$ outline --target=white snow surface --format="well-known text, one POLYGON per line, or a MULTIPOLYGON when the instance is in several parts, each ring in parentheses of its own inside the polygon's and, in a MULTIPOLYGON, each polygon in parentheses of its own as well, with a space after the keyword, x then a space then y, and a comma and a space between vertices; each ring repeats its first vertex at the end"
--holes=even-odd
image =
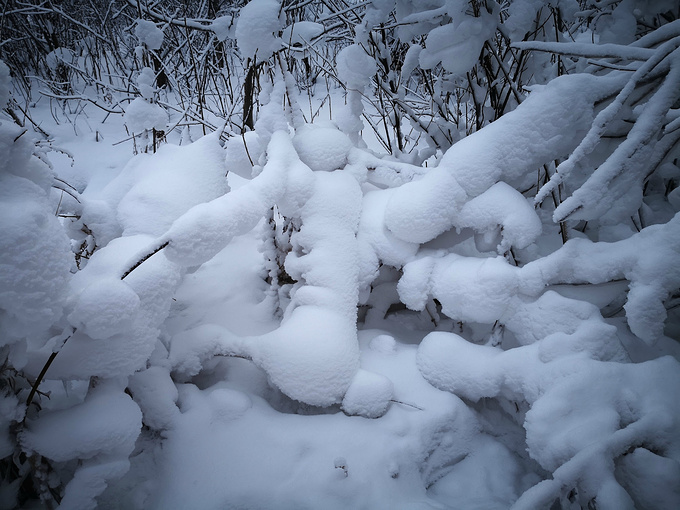
POLYGON ((386 412, 393 395, 393 384, 389 379, 384 376, 359 369, 353 379, 343 398, 342 407, 343 411, 350 415, 357 415, 369 418, 379 418, 386 412))
MULTIPOLYGON (((168 116, 164 109, 159 105, 138 97, 132 101, 125 109, 125 121, 131 132, 138 133, 151 129, 164 130, 168 121, 168 116)), ((142 87, 144 92, 150 92, 147 88, 142 87)))
POLYGON ((439 165, 422 178, 397 189, 386 208, 386 225, 397 237, 410 242, 427 242, 457 224, 459 211, 466 201, 483 193, 500 180, 512 185, 517 179, 550 161, 555 153, 567 153, 576 146, 587 130, 592 119, 593 103, 606 87, 591 75, 572 75, 555 79, 543 88, 534 92, 515 110, 505 115, 482 130, 462 139, 446 152, 439 165), (546 119, 545 124, 538 119, 546 119))
POLYGON ((141 427, 141 413, 138 406, 121 389, 105 384, 91 392, 83 403, 69 409, 54 411, 43 416, 23 432, 21 440, 25 447, 55 461, 65 461, 78 458, 87 459, 99 455, 115 455, 122 459, 126 459, 133 449, 141 427))
POLYGON ((242 55, 247 58, 263 61, 267 59, 281 47, 281 41, 275 34, 281 29, 281 23, 279 19, 280 2, 273 0, 253 0, 240 9, 235 31, 236 41, 242 55))
POLYGON ((147 20, 137 19, 134 32, 140 43, 146 45, 147 48, 151 50, 159 50, 163 42, 164 36, 163 32, 151 21, 147 20))
POLYGON ((495 15, 489 13, 484 9, 480 9, 481 17, 475 17, 464 14, 464 9, 455 9, 459 12, 451 13, 454 19, 452 23, 434 28, 429 32, 424 50, 419 53, 420 66, 424 69, 431 69, 440 63, 448 71, 453 74, 460 75, 470 71, 477 61, 484 42, 494 34, 496 28, 495 15))
POLYGON ((375 62, 360 45, 355 44, 343 48, 336 57, 336 63, 338 76, 342 82, 348 89, 361 91, 369 84, 372 77, 376 72, 377 68, 375 62))
POLYGON ((3 332, 0 346, 11 343, 27 333, 36 334, 48 328, 62 314, 64 295, 72 262, 69 241, 61 227, 48 200, 48 191, 53 179, 52 172, 32 155, 32 144, 27 135, 20 137, 22 130, 3 121, 0 125, 0 213, 2 217, 0 224, 0 326, 3 332))
MULTIPOLYGON (((599 100, 615 96, 627 79, 571 74, 532 90, 519 107, 417 167, 415 153, 388 156, 364 149, 361 117, 376 63, 366 54, 368 27, 384 22, 395 4, 399 33, 428 37, 406 54, 405 71, 441 63, 447 73, 465 73, 494 29, 498 12, 471 17, 464 0, 377 0, 368 4, 354 42, 338 54, 338 75, 348 90, 332 92, 333 122, 322 107, 309 125, 301 112, 325 99, 310 89, 297 99, 294 79, 284 71, 262 75, 256 130, 230 137, 223 148, 217 133, 199 138, 193 126, 159 144, 156 153, 130 157, 130 145, 112 144, 125 129, 165 129, 169 115, 155 103, 154 71, 145 67, 135 78, 140 94, 123 117, 109 119, 85 142, 73 142, 74 125, 54 126, 54 141, 75 154, 73 167, 59 154, 50 168, 39 145, 3 119, 0 135, 0 377, 18 382, 18 395, 0 395, 0 456, 10 456, 17 445, 46 459, 65 483, 61 508, 145 509, 188 508, 527 509, 595 505, 599 508, 680 508, 680 377, 677 294, 680 283, 680 217, 677 190, 668 192, 678 168, 670 162, 648 184, 657 201, 645 199, 636 218, 608 225, 640 199, 636 176, 615 181, 607 200, 629 187, 600 224, 565 223, 569 241, 562 243, 550 203, 534 207, 532 184, 587 137, 599 100), (85 233, 96 250, 76 268, 65 231, 74 236, 71 247, 77 250, 85 233), (25 395, 49 358, 52 362, 28 410, 25 395), (77 201, 59 189, 71 183, 79 190, 77 201), (10 426, 25 419, 17 440, 10 426)), ((220 40, 235 37, 243 55, 263 62, 282 46, 277 34, 284 23, 280 1, 252 0, 241 10, 234 30, 230 15, 205 26, 220 40)), ((507 29, 522 36, 541 5, 513 1, 507 29)), ((138 21, 134 34, 152 51, 161 47, 164 33, 154 23, 138 21)), ((282 34, 300 44, 324 28, 303 22, 290 25, 282 34)), ((618 20, 605 37, 620 37, 614 29, 633 19, 630 3, 613 5, 618 20)), ((630 112, 648 128, 653 113, 638 107, 630 112)), ((668 74, 662 100, 671 101, 676 70, 668 74)), ((656 55, 655 44, 630 48, 630 55, 656 55)), ((38 105, 30 110, 41 123, 51 116, 38 105)), ((577 10, 572 0, 557 6, 563 14, 577 10)), ((602 213, 606 205, 593 204, 588 213, 602 213)), ((80 58, 60 49, 52 57, 80 58)), ((575 172, 587 183, 585 162, 575 172)), ((0 483, 0 500, 12 489, 0 483)))
POLYGON ((330 171, 343 168, 347 162, 347 156, 353 145, 347 135, 332 127, 316 127, 308 124, 304 129, 298 131, 293 139, 293 144, 301 160, 314 171, 330 171))
POLYGON ((4 62, 0 60, 0 107, 5 107, 10 96, 10 70, 4 62))
MULTIPOLYGON (((321 36, 324 32, 325 28, 323 24, 309 21, 298 21, 285 27, 282 32, 281 37, 283 43, 293 47, 302 49, 312 44, 313 40, 321 36)), ((303 52, 303 54, 307 54, 309 52, 303 52)))

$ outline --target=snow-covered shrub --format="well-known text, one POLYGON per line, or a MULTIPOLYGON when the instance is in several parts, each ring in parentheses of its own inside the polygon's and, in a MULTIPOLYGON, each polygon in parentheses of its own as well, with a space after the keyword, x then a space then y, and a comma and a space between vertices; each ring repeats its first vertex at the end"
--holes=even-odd
MULTIPOLYGON (((345 5, 254 0, 240 10, 214 2, 186 3, 180 20, 172 2, 136 5, 133 50, 115 59, 132 81, 124 121, 134 130, 183 127, 181 145, 166 144, 91 182, 79 199, 77 221, 96 242, 87 265, 75 264, 49 198, 52 173, 32 155, 33 146, 19 128, 2 125, 4 189, 3 285, 0 289, 1 362, 3 388, 0 448, 4 478, 0 492, 15 507, 35 498, 65 507, 201 508, 348 508, 674 508, 680 504, 679 410, 675 394, 680 383, 678 293, 680 286, 678 130, 678 20, 672 3, 604 2, 377 1, 345 5), (328 89, 318 95, 316 71, 328 79, 328 89)), ((5 112, 19 125, 18 107, 5 112)), ((106 112, 119 112, 111 96, 106 112)))

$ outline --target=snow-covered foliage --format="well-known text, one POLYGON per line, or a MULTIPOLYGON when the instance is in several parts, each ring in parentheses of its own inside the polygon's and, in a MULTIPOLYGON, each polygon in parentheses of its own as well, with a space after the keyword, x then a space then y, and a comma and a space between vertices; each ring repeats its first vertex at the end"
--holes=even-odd
MULTIPOLYGON (((38 52, 31 39, 2 41, 0 69, 0 468, 0 508, 272 508, 680 508, 680 147, 680 14, 674 2, 387 0, 363 2, 174 2, 124 2, 109 15, 38 6, 30 14, 51 38, 38 52)), ((28 15, 12 11, 4 21, 19 34, 28 15)))

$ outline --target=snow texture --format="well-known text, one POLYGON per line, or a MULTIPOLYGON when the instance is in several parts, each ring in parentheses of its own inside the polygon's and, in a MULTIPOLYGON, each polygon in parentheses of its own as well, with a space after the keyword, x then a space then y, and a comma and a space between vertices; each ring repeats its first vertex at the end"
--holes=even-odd
POLYGON ((293 139, 293 144, 302 162, 315 171, 330 171, 343 168, 347 161, 347 156, 353 145, 347 135, 338 130, 331 127, 316 127, 308 124, 304 129, 298 131, 293 139))
POLYGON ((26 135, 20 137, 21 129, 3 122, 0 126, 0 213, 2 217, 0 224, 0 326, 3 332, 0 347, 27 335, 35 335, 49 328, 61 315, 72 258, 69 241, 61 227, 48 200, 48 191, 53 180, 52 172, 42 163, 32 156, 32 143, 26 135))
POLYGON ((552 160, 555 154, 567 153, 578 144, 590 125, 594 103, 607 87, 591 75, 562 76, 535 92, 515 110, 505 115, 484 129, 464 138, 447 151, 438 167, 429 172, 422 178, 397 189, 386 208, 386 223, 391 232, 403 240, 422 243, 430 240, 457 224, 459 211, 467 200, 482 194, 500 179, 511 184, 528 172, 535 172, 538 167, 552 160), (546 119, 545 124, 537 119, 546 119))
POLYGON ((3 108, 6 106, 10 96, 10 72, 7 66, 4 62, 0 60, 0 107, 3 108))
POLYGON ((121 390, 105 384, 89 393, 86 400, 73 408, 46 413, 33 423, 23 432, 21 440, 25 447, 55 461, 66 461, 74 459, 88 459, 98 455, 116 455, 124 460, 131 453, 140 430, 142 415, 137 405, 121 390))
POLYGON ((378 418, 386 412, 393 394, 393 385, 389 378, 360 369, 355 375, 343 399, 342 405, 343 411, 350 415, 357 415, 369 418, 378 418))
POLYGON ((298 21, 290 25, 289 25, 283 29, 281 39, 284 43, 296 49, 302 49, 310 45, 314 39, 318 38, 324 33, 325 29, 324 24, 308 21, 298 21))
POLYGON ((369 84, 372 77, 376 72, 377 68, 375 62, 364 50, 361 46, 355 44, 343 48, 338 54, 336 58, 336 62, 338 77, 348 89, 361 91, 369 84))
POLYGON ((274 35, 281 29, 279 14, 281 7, 279 2, 275 0, 253 0, 240 9, 235 31, 236 41, 242 55, 247 58, 263 61, 267 59, 281 47, 281 40, 274 35))
POLYGON ((449 72, 456 75, 464 74, 469 71, 476 63, 483 45, 495 32, 497 15, 493 13, 489 13, 484 9, 480 9, 481 17, 467 16, 462 9, 458 8, 457 12, 451 13, 454 22, 435 28, 429 32, 424 50, 420 52, 419 57, 420 64, 423 69, 431 69, 440 63, 449 72))
MULTIPOLYGON (((148 102, 143 98, 136 98, 129 104, 125 110, 125 121, 131 132, 138 133, 153 129, 160 131, 164 130, 168 121, 168 116, 164 109, 158 104, 148 102)), ((148 92, 148 88, 143 90, 148 92)))
POLYGON ((162 31, 152 21, 137 19, 134 32, 140 43, 146 45, 147 48, 154 51, 159 50, 163 42, 164 36, 162 31))
POLYGON ((124 332, 131 328, 140 304, 139 296, 133 291, 127 283, 117 278, 96 281, 81 292, 74 310, 68 317, 72 325, 96 340, 102 340, 124 332))

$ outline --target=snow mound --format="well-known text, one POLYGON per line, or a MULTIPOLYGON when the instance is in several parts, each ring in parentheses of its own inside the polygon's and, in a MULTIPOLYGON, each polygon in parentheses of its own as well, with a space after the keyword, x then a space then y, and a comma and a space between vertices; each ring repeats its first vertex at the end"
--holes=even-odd
POLYGON ((209 398, 212 405, 213 416, 216 422, 225 422, 237 419, 244 415, 253 405, 251 398, 245 393, 235 390, 224 388, 217 388, 209 393, 209 398))
POLYGON ((99 280, 90 285, 80 294, 74 311, 69 314, 68 319, 73 326, 80 329, 94 339, 102 340, 126 331, 131 327, 139 308, 140 300, 138 296, 127 283, 117 278, 99 280))
POLYGON ((216 134, 212 134, 186 146, 163 145, 154 155, 139 155, 128 164, 116 181, 110 184, 103 194, 115 202, 116 188, 123 186, 128 190, 119 200, 117 211, 117 218, 123 228, 123 235, 148 234, 160 236, 171 226, 172 222, 195 205, 212 200, 226 193, 229 189, 225 175, 224 154, 216 134))
POLYGON ((214 19, 210 24, 210 29, 215 35, 219 42, 225 42, 229 38, 234 38, 234 30, 233 23, 234 25, 234 20, 232 16, 221 16, 214 19))
MULTIPOLYGON (((153 238, 140 235, 120 237, 110 242, 106 247, 96 251, 85 268, 74 275, 70 283, 70 291, 73 296, 81 296, 85 291, 85 298, 74 303, 76 313, 73 318, 76 323, 84 322, 86 328, 93 324, 95 336, 100 337, 118 331, 106 339, 97 339, 78 329, 65 344, 50 367, 50 377, 54 379, 86 379, 92 376, 107 378, 131 375, 136 371, 144 368, 157 343, 161 324, 168 316, 172 296, 180 280, 180 268, 166 259, 162 253, 157 254, 147 260, 125 278, 119 285, 121 268, 128 268, 131 260, 138 261, 140 251, 148 247, 153 238), (137 310, 132 319, 118 315, 118 307, 131 309, 136 301, 132 294, 138 296, 137 310), (106 319, 85 317, 85 311, 99 306, 106 319), (119 301, 105 295, 107 288, 115 289, 119 301), (88 301, 88 294, 92 295, 92 303, 88 301), (114 324, 117 315, 120 325, 114 324)), ((34 353, 31 370, 37 373, 49 352, 34 353)))
POLYGON ((149 50, 159 50, 163 42, 164 34, 152 21, 137 19, 134 31, 136 36, 141 44, 145 44, 149 50))
POLYGON ((3 333, 0 337, 0 346, 13 342, 15 338, 30 336, 50 327, 61 315, 66 287, 73 260, 69 240, 54 214, 54 209, 48 201, 48 191, 53 179, 52 173, 32 156, 33 145, 27 135, 21 136, 21 128, 2 123, 0 127, 0 240, 0 328, 3 333))
POLYGON ((417 365, 424 377, 434 386, 471 400, 476 401, 481 398, 497 394, 502 384, 502 374, 498 374, 494 368, 496 359, 503 351, 497 348, 472 344, 458 335, 444 332, 434 332, 427 335, 420 344, 417 357, 417 365))
POLYGON ((149 100, 153 99, 155 90, 155 74, 153 70, 147 66, 142 69, 137 77, 137 85, 141 94, 143 98, 149 100))
POLYGON ((146 130, 156 129, 158 131, 164 130, 168 121, 168 116, 165 110, 158 104, 148 102, 143 98, 138 97, 131 102, 125 110, 124 118, 129 130, 135 133, 140 133, 146 130))
POLYGON ((163 237, 171 243, 165 251, 168 257, 184 266, 196 266, 208 261, 226 246, 234 236, 244 234, 254 228, 258 222, 275 203, 282 202, 288 185, 298 189, 289 195, 288 202, 302 202, 311 189, 311 181, 305 175, 310 169, 300 168, 301 163, 292 145, 288 133, 278 131, 273 134, 267 149, 269 159, 260 174, 245 185, 211 201, 198 204, 176 219, 163 237))
POLYGON ((132 375, 129 380, 128 387, 135 401, 139 406, 143 414, 143 420, 144 424, 155 430, 162 430, 171 428, 174 421, 179 416, 179 410, 176 405, 178 397, 178 391, 167 369, 159 366, 153 366, 132 375))
POLYGON ((126 459, 133 449, 142 424, 142 414, 139 408, 128 395, 108 384, 104 384, 90 392, 83 403, 68 409, 43 413, 38 420, 28 425, 21 437, 21 442, 27 450, 36 452, 54 461, 66 461, 74 459, 87 459, 99 455, 117 454, 126 459))
POLYGON ((343 168, 347 162, 347 156, 353 145, 348 136, 335 128, 305 126, 305 128, 298 131, 293 139, 293 144, 301 160, 313 170, 318 171, 330 171, 343 168))
POLYGON ((567 154, 576 147, 590 126, 593 116, 593 104, 611 85, 610 81, 587 75, 562 76, 532 94, 518 108, 455 144, 446 152, 438 166, 427 173, 420 179, 402 186, 396 190, 386 208, 385 221, 390 231, 403 240, 422 243, 433 239, 456 224, 458 213, 468 199, 482 194, 497 182, 503 180, 511 185, 528 173, 553 159, 555 154, 567 154), (536 119, 546 119, 542 123, 536 119))
POLYGON ((367 54, 361 46, 354 44, 342 49, 336 57, 336 66, 339 79, 348 89, 361 91, 366 86, 370 83, 372 76, 376 73, 377 69, 375 61, 367 54))
POLYGON ((356 415, 368 418, 379 418, 387 411, 393 394, 393 384, 387 377, 361 369, 359 369, 355 375, 346 393, 342 402, 342 407, 343 411, 350 415, 356 415))
POLYGON ((283 29, 281 38, 284 43, 294 48, 300 48, 308 46, 312 40, 324 34, 325 28, 323 24, 309 21, 298 21, 290 25, 289 25, 283 29))
POLYGON ((263 147, 258 134, 254 131, 248 131, 240 137, 233 137, 228 140, 225 147, 225 159, 226 169, 246 179, 251 179, 253 176, 253 167, 258 164, 260 156, 264 153, 265 146, 263 147))
POLYGON ((390 335, 383 334, 375 337, 370 341, 369 346, 371 350, 385 354, 394 354, 396 351, 396 340, 390 335))
POLYGON ((425 49, 419 55, 420 64, 423 69, 431 69, 441 62, 444 69, 454 74, 463 74, 469 71, 476 64, 484 42, 492 36, 496 29, 497 14, 491 14, 480 8, 480 17, 468 16, 462 13, 455 15, 453 23, 437 27, 430 31, 427 37, 425 49))
POLYGON ((496 248, 499 254, 507 252, 513 246, 521 249, 526 247, 538 238, 542 231, 542 224, 533 206, 515 189, 503 182, 498 182, 492 186, 485 192, 466 203, 461 210, 455 223, 459 227, 470 227, 479 232, 483 233, 492 232, 500 228, 502 241, 496 248))
POLYGON ((280 3, 274 0, 253 0, 241 8, 235 31, 236 41, 243 57, 254 59, 256 57, 258 61, 266 60, 281 47, 281 40, 273 34, 279 31, 281 24, 279 19, 280 3))

